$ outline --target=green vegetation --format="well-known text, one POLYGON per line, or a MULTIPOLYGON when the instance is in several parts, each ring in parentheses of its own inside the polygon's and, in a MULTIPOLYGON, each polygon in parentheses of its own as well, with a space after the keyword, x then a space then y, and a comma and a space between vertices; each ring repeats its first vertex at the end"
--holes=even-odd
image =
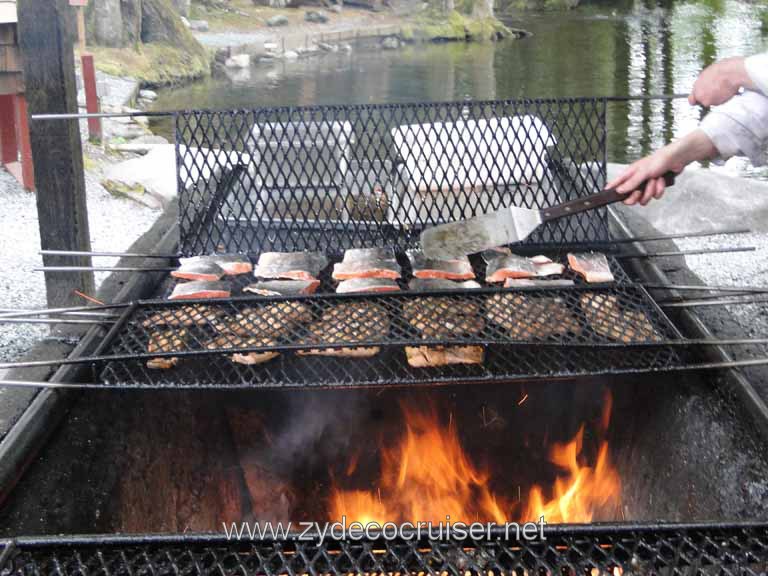
POLYGON ((408 41, 461 41, 472 40, 481 41, 494 40, 511 36, 511 32, 505 25, 495 18, 474 19, 455 10, 447 16, 433 12, 417 17, 410 25, 403 28, 402 39, 408 41))
POLYGON ((764 35, 768 35, 768 9, 764 9, 760 15, 761 29, 761 33, 764 35))
POLYGON ((95 55, 95 63, 98 69, 106 73, 119 76, 129 76, 137 78, 142 85, 154 87, 172 84, 177 84, 209 75, 211 58, 205 49, 197 43, 198 50, 191 50, 162 43, 138 44, 135 49, 122 48, 88 47, 95 55))

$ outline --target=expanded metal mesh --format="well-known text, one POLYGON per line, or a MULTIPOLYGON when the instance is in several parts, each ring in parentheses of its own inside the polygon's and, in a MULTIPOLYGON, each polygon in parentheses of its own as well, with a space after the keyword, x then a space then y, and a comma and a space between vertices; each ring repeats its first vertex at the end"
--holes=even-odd
POLYGON ((403 574, 468 575, 610 576, 639 574, 680 575, 763 575, 768 569, 768 526, 764 524, 703 526, 635 526, 628 525, 547 526, 544 539, 529 541, 506 538, 499 534, 485 540, 364 538, 360 541, 289 537, 283 539, 231 541, 215 535, 97 537, 22 539, 6 543, 0 561, 0 576, 178 575, 257 576, 363 576, 403 574))
MULTIPOLYGON (((616 260, 610 259, 618 281, 611 284, 588 285, 567 271, 574 287, 507 290, 486 287, 474 290, 415 292, 406 289, 410 275, 407 265, 401 285, 404 292, 364 295, 321 294, 293 297, 241 297, 219 300, 141 302, 126 313, 105 350, 99 380, 109 386, 206 387, 358 386, 402 384, 413 382, 489 381, 664 369, 681 361, 679 353, 660 344, 680 336, 642 288, 628 281, 616 260), (436 366, 447 353, 456 362, 436 366)), ((333 283, 325 272, 320 290, 333 290, 333 283)), ((235 291, 248 279, 234 282, 235 291)))
MULTIPOLYGON (((179 112, 176 116, 181 252, 187 255, 220 252, 258 253, 266 251, 318 250, 336 254, 350 247, 391 246, 401 251, 416 244, 420 230, 440 222, 464 219, 505 206, 545 207, 601 190, 605 182, 605 101, 601 99, 568 99, 450 103, 262 108, 256 110, 179 112)), ((528 240, 533 243, 589 242, 608 239, 606 212, 602 209, 545 225, 528 240)))

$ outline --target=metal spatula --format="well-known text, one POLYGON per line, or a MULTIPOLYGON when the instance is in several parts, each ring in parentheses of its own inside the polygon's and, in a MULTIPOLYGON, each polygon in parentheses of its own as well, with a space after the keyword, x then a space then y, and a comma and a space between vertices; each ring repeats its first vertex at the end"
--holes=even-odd
MULTIPOLYGON (((420 237, 422 249, 427 257, 438 259, 449 259, 461 257, 488 249, 524 240, 537 228, 544 223, 618 202, 627 198, 627 194, 621 194, 612 189, 542 209, 532 209, 517 207, 508 207, 463 221, 454 222, 440 225, 423 231, 420 237)), ((670 172, 665 175, 666 186, 673 186, 676 174, 670 172)), ((645 182, 639 188, 644 188, 645 182)))

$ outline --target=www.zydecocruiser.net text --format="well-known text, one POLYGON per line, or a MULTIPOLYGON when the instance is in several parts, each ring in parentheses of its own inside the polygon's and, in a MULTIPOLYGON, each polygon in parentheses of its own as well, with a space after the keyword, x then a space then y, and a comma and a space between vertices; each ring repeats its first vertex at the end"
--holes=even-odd
POLYGON ((364 523, 356 521, 348 523, 344 515, 341 520, 336 522, 256 522, 222 523, 224 534, 228 540, 294 539, 311 541, 340 540, 357 540, 382 538, 386 540, 417 540, 425 537, 434 540, 478 540, 498 538, 534 541, 545 540, 544 527, 547 523, 542 515, 537 522, 516 523, 512 522, 501 524, 494 522, 480 523, 453 522, 448 515, 445 521, 437 522, 398 523, 388 522, 381 524, 377 522, 364 523))

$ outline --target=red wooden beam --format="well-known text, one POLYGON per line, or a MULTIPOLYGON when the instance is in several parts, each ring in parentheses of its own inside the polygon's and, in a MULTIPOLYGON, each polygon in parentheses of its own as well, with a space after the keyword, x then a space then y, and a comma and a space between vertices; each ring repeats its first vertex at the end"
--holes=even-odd
POLYGON ((31 146, 30 137, 27 104, 24 94, 20 94, 16 96, 17 128, 17 137, 19 144, 19 150, 21 159, 22 177, 22 184, 24 188, 31 191, 35 189, 34 169, 31 146))
POLYGON ((5 165, 18 161, 18 152, 16 122, 15 96, 11 94, 0 96, 0 162, 5 165))
MULTIPOLYGON (((93 55, 88 53, 81 54, 82 73, 86 102, 86 111, 89 113, 96 113, 100 112, 100 106, 97 91, 97 87, 93 55)), ((102 137, 102 131, 101 120, 98 118, 89 118, 88 123, 89 133, 91 141, 101 141, 102 137)))

